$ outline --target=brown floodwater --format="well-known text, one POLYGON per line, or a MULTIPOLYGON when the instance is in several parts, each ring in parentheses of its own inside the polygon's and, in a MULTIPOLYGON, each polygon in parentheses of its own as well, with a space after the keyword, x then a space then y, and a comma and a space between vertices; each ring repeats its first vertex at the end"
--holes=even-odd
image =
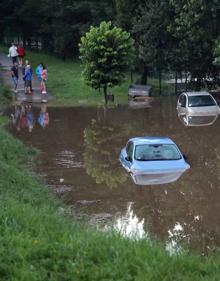
POLYGON ((26 144, 36 147, 41 151, 40 158, 36 166, 36 171, 61 199, 77 216, 88 219, 89 223, 106 228, 112 227, 128 236, 143 237, 151 237, 163 242, 169 252, 178 251, 184 246, 204 254, 220 246, 220 135, 219 131, 220 123, 219 117, 211 126, 185 127, 178 117, 176 110, 176 100, 165 98, 154 102, 151 107, 139 108, 135 110, 125 106, 109 109, 105 112, 102 108, 87 107, 65 108, 48 108, 45 103, 40 107, 25 106, 14 112, 14 108, 9 109, 9 113, 15 113, 14 120, 9 129, 14 135, 26 144), (118 159, 121 148, 125 145, 128 139, 135 136, 169 136, 187 157, 191 167, 178 181, 168 184, 139 186, 135 184, 127 173, 121 166, 118 159), (24 120, 27 113, 29 116, 29 123, 15 119, 20 115, 24 120))

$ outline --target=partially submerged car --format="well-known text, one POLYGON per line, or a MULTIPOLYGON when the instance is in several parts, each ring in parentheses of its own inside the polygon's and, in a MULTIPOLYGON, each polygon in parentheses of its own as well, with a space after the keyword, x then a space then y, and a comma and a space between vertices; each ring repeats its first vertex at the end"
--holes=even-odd
POLYGON ((121 151, 119 159, 123 167, 128 171, 136 185, 145 185, 162 184, 172 182, 177 180, 184 172, 190 168, 190 165, 186 162, 185 158, 174 142, 170 139, 165 137, 137 137, 129 140, 127 144, 121 151))
POLYGON ((193 92, 185 92, 180 95, 177 102, 177 109, 179 114, 187 114, 189 115, 194 114, 198 114, 198 115, 202 114, 211 115, 215 115, 220 113, 220 110, 218 105, 216 101, 212 96, 212 95, 205 91, 195 91, 193 92))

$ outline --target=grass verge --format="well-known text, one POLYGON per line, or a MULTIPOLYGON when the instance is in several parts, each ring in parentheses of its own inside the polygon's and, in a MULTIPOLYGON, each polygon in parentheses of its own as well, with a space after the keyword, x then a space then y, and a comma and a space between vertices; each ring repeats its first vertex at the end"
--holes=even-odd
POLYGON ((220 255, 203 258, 186 254, 170 256, 159 246, 145 240, 135 241, 123 238, 113 232, 101 233, 94 229, 88 228, 76 222, 69 215, 62 212, 61 203, 56 200, 47 188, 42 185, 34 174, 28 171, 27 164, 36 157, 36 150, 25 146, 6 132, 3 128, 7 121, 5 118, 0 117, 0 239, 0 281, 58 281, 62 280, 75 281, 87 280, 94 281, 110 281, 114 280, 121 281, 146 281, 150 280, 161 281, 169 281, 174 280, 183 281, 220 280, 220 255))
MULTIPOLYGON (((44 54, 39 52, 27 51, 27 54, 25 58, 30 60, 33 68, 35 70, 38 63, 42 62, 47 66, 48 70, 48 89, 56 98, 51 105, 58 106, 89 105, 103 105, 103 94, 98 91, 93 89, 86 85, 81 75, 82 68, 79 60, 63 61, 52 56, 44 54)), ((108 90, 115 95, 115 104, 127 104, 128 96, 127 98, 128 88, 131 83, 130 79, 130 75, 127 75, 126 81, 120 86, 115 87, 108 90)), ((158 93, 158 83, 157 79, 149 78, 149 82, 153 87, 154 91, 152 92, 157 95, 158 93)), ((166 95, 166 94, 170 94, 172 90, 168 84, 164 83, 162 85, 162 93, 166 95)), ((3 46, 0 46, 0 52, 7 53, 7 48, 3 46)), ((138 78, 136 73, 134 76, 134 82, 138 78)))
POLYGON ((4 85, 2 80, 0 76, 0 94, 1 92, 0 99, 0 103, 2 104, 6 104, 11 101, 12 101, 12 95, 10 89, 6 86, 4 85))

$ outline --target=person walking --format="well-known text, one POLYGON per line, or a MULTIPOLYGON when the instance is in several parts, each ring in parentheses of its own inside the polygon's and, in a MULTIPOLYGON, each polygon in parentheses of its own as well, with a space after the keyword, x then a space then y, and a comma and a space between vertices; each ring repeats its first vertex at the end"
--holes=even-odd
POLYGON ((25 69, 24 75, 23 77, 25 84, 25 94, 30 94, 32 93, 31 88, 32 74, 30 65, 27 65, 25 69))
POLYGON ((14 91, 17 92, 18 80, 19 79, 18 68, 16 61, 11 68, 11 74, 12 80, 14 84, 14 91))
POLYGON ((25 55, 25 51, 23 45, 24 44, 19 44, 18 49, 17 47, 18 59, 18 63, 21 68, 23 64, 23 58, 25 55))
MULTIPOLYGON (((28 65, 30 68, 31 78, 33 75, 33 71, 31 66, 29 62, 30 61, 26 59, 25 61, 25 65, 24 63, 22 70, 23 76, 24 78, 26 68, 27 68, 28 65)), ((30 82, 30 88, 31 92, 33 92, 32 85, 32 79, 30 82)))
POLYGON ((36 70, 35 71, 37 77, 40 82, 41 80, 42 67, 42 63, 39 63, 37 66, 36 70))
POLYGON ((42 94, 46 94, 47 93, 46 88, 47 74, 47 70, 45 65, 43 64, 42 64, 41 79, 41 84, 42 94))
POLYGON ((16 45, 13 43, 12 42, 10 49, 9 47, 9 52, 8 56, 12 58, 12 63, 15 64, 13 63, 17 62, 17 60, 18 54, 16 45))

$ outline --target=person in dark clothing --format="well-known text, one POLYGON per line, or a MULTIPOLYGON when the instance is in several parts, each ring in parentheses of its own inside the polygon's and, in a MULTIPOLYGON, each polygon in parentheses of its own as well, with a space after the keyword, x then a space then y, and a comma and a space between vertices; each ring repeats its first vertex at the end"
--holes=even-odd
POLYGON ((15 92, 17 92, 18 80, 19 79, 18 68, 16 61, 11 68, 11 74, 12 80, 14 84, 14 88, 15 92))

